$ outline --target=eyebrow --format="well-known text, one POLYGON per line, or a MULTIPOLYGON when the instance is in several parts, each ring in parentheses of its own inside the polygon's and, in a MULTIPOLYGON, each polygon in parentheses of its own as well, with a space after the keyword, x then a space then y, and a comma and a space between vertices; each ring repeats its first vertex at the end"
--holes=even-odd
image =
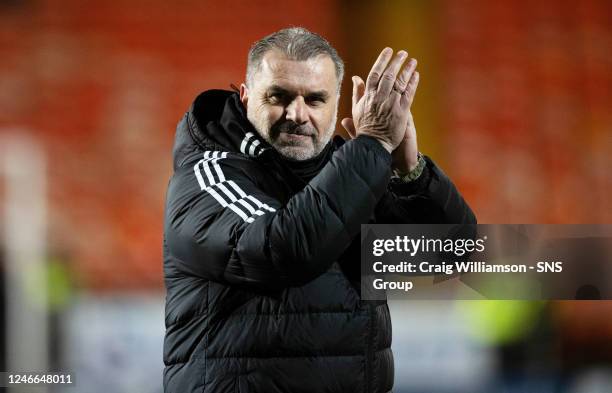
MULTIPOLYGON (((319 90, 321 91, 316 91, 307 93, 305 97, 315 97, 324 99, 328 99, 329 97, 329 93, 325 90, 319 90)), ((293 95, 293 93, 292 93, 286 89, 278 85, 272 85, 268 90, 268 92, 279 93, 286 95, 293 95)))

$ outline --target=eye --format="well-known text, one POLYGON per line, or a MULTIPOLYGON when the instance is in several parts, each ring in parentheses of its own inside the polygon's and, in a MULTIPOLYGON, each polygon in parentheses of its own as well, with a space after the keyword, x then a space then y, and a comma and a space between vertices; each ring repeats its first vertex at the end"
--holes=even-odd
POLYGON ((266 97, 269 104, 276 105, 284 104, 286 100, 287 99, 285 94, 280 92, 271 92, 266 97))
POLYGON ((326 102, 324 98, 320 96, 307 96, 305 100, 308 105, 315 106, 323 104, 326 102))

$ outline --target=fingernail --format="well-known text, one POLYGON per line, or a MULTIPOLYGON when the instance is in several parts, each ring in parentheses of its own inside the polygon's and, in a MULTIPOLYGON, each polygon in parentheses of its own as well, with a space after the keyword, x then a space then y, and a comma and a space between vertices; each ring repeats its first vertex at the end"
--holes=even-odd
POLYGON ((398 56, 402 57, 402 58, 407 56, 407 52, 403 50, 402 50, 398 52, 398 56))

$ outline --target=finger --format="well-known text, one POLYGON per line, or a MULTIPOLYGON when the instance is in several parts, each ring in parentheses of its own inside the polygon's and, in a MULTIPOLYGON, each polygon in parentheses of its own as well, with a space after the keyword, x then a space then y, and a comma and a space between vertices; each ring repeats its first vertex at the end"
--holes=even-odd
POLYGON ((391 58, 393 53, 393 49, 386 47, 388 48, 383 49, 374 63, 366 81, 366 86, 368 90, 373 92, 377 90, 380 79, 388 63, 391 58))
POLYGON ((420 75, 418 71, 415 71, 409 81, 406 89, 402 95, 402 97, 400 101, 400 105, 405 109, 409 108, 412 104, 416 91, 420 79, 420 75))
POLYGON ((357 104, 359 100, 358 95, 358 91, 356 77, 354 76, 351 78, 352 82, 352 88, 353 86, 352 95, 352 107, 355 107, 357 104))
MULTIPOLYGON (((397 53, 393 58, 383 73, 380 80, 378 87, 378 91, 383 97, 387 97, 391 92, 397 78, 397 76, 405 59, 407 58, 407 52, 402 50, 397 53)), ((401 90, 397 92, 401 95, 401 90)))
POLYGON ((402 93, 405 91, 411 78, 413 74, 416 69, 417 63, 416 59, 410 59, 408 63, 401 72, 395 82, 394 89, 402 93))
POLYGON ((359 101, 363 96, 365 92, 365 84, 363 80, 358 76, 353 76, 352 79, 353 85, 352 106, 355 107, 359 101))
POLYGON ((353 140, 356 136, 356 130, 352 118, 346 118, 342 119, 341 124, 343 127, 347 132, 353 140))

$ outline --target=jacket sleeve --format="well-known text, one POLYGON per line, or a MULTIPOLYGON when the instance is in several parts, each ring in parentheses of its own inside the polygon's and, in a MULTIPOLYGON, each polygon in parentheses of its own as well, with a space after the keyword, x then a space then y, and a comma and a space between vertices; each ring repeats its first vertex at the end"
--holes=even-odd
POLYGON ((375 211, 375 219, 377 223, 397 224, 402 223, 421 223, 476 224, 477 220, 474 214, 449 178, 430 158, 425 156, 426 164, 423 172, 419 178, 411 182, 406 183, 399 179, 392 179, 386 192, 381 199, 375 211))
POLYGON ((167 195, 165 223, 165 240, 172 258, 179 269, 192 275, 228 284, 243 284, 247 287, 261 289, 276 289, 304 284, 326 271, 357 235, 364 218, 372 216, 377 203, 388 186, 391 156, 374 138, 360 137, 337 149, 330 161, 312 181, 284 205, 258 187, 253 175, 237 164, 242 158, 222 153, 205 152, 203 159, 190 168, 184 168, 176 172, 170 182, 167 195))

